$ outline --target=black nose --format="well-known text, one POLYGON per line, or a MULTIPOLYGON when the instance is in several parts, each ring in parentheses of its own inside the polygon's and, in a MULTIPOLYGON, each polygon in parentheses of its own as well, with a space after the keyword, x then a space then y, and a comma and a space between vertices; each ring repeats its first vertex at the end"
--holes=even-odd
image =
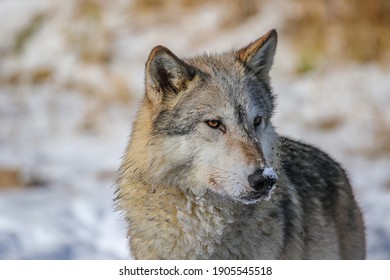
POLYGON ((264 175, 263 169, 258 169, 252 174, 248 176, 248 180, 251 187, 255 190, 260 192, 264 191, 269 190, 273 187, 277 180, 275 176, 270 176, 264 175))

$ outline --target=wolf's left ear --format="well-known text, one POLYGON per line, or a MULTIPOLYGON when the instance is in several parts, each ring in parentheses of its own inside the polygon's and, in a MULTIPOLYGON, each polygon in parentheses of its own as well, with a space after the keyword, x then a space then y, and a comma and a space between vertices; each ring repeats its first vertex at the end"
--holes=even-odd
POLYGON ((275 29, 273 29, 255 41, 251 43, 247 46, 241 49, 237 52, 238 58, 247 68, 255 73, 258 77, 269 79, 269 72, 273 63, 273 58, 275 53, 277 42, 277 33, 275 29))
POLYGON ((195 69, 180 59, 167 48, 163 46, 157 46, 150 53, 146 66, 146 93, 149 100, 155 105, 161 102, 166 97, 175 97, 180 91, 185 89, 193 78, 195 74, 195 69))

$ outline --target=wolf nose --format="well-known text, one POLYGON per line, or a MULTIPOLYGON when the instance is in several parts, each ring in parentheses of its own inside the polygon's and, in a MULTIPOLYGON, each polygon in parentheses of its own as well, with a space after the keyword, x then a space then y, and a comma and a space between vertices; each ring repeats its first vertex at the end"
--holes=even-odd
POLYGON ((269 190, 273 187, 277 180, 277 176, 271 176, 265 173, 263 169, 258 169, 252 174, 248 176, 248 180, 251 187, 255 190, 260 192, 264 191, 269 190))

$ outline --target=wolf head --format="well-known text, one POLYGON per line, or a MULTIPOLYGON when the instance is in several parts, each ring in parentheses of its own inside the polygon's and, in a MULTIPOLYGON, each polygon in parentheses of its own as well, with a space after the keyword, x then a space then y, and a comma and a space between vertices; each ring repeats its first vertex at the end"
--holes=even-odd
MULTIPOLYGON (((175 186, 200 196, 210 192, 244 203, 253 203, 269 196, 277 180, 277 136, 270 121, 274 107, 274 98, 271 91, 269 74, 272 64, 277 42, 277 34, 274 29, 241 50, 211 55, 203 55, 181 60, 166 47, 158 46, 153 49, 146 64, 146 95, 143 106, 137 120, 130 145, 133 153, 143 154, 144 180, 154 184, 175 186), (142 127, 148 127, 141 136, 136 134, 142 127)), ((143 169, 138 166, 133 168, 138 170, 143 169)))

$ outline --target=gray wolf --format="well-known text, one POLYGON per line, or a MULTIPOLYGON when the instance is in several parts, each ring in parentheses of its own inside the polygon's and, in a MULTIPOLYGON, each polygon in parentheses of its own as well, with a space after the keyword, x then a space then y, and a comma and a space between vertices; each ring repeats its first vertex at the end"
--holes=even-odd
POLYGON ((340 165, 319 149, 278 135, 271 123, 275 97, 271 89, 269 73, 272 65, 277 42, 277 32, 272 30, 242 49, 216 54, 206 54, 180 59, 166 47, 158 46, 152 50, 146 64, 145 95, 133 127, 131 139, 126 150, 117 180, 117 205, 126 215, 131 250, 135 259, 365 259, 365 238, 363 220, 345 172, 340 165))

